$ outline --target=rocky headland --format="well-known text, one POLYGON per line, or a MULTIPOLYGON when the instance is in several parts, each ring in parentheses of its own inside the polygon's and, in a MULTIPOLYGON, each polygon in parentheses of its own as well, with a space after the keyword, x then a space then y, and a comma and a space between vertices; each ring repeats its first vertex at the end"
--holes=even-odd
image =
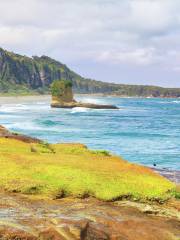
POLYGON ((175 98, 180 98, 180 88, 166 88, 155 86, 136 85, 120 84, 111 83, 105 82, 84 78, 70 69, 64 64, 58 61, 47 56, 42 56, 40 57, 36 56, 30 57, 10 52, 0 48, 0 94, 11 94, 17 95, 32 94, 40 94, 49 93, 50 86, 54 80, 60 79, 60 80, 64 79, 72 82, 75 93, 100 94, 110 95, 124 97, 148 97, 175 98))
POLYGON ((78 101, 74 100, 72 88, 72 84, 70 81, 62 80, 57 80, 52 83, 51 88, 52 98, 51 107, 58 108, 69 108, 80 107, 96 109, 118 109, 118 107, 113 105, 102 105, 90 103, 76 102, 78 101))
MULTIPOLYGON (((0 125, 0 168, 1 172, 0 179, 0 238, 4 240, 76 240, 179 240, 180 234, 180 201, 170 192, 175 191, 175 185, 150 169, 127 162, 118 157, 110 155, 107 151, 94 151, 87 149, 83 144, 57 144, 51 145, 37 139, 15 133, 12 133, 0 125)), ((178 189, 175 196, 179 196, 178 189)))

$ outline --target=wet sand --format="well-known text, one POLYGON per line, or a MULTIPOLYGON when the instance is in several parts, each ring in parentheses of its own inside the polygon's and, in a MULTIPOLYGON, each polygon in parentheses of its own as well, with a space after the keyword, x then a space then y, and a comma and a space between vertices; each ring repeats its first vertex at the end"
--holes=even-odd
POLYGON ((49 101, 51 100, 51 96, 49 95, 34 95, 32 96, 6 96, 8 97, 4 96, 0 96, 0 105, 3 104, 9 104, 24 103, 40 101, 49 100, 49 101))

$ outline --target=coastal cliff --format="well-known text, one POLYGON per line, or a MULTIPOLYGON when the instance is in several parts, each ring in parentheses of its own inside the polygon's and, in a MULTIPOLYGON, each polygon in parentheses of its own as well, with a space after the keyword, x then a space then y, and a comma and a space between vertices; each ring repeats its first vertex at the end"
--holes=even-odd
POLYGON ((43 56, 39 57, 37 56, 29 57, 13 53, 0 48, 0 94, 14 94, 18 95, 23 94, 40 94, 49 93, 50 89, 50 86, 54 80, 60 79, 61 80, 63 79, 71 81, 73 85, 73 89, 75 93, 101 94, 110 95, 130 97, 156 97, 175 98, 180 97, 180 89, 172 88, 164 88, 155 86, 133 85, 120 84, 110 83, 84 78, 70 69, 64 64, 47 56, 43 56))

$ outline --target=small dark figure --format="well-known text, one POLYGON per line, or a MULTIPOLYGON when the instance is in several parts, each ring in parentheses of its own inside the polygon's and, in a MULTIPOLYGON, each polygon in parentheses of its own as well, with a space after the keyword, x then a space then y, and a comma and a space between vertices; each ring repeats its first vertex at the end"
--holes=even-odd
POLYGON ((156 166, 156 163, 153 163, 153 166, 156 166))

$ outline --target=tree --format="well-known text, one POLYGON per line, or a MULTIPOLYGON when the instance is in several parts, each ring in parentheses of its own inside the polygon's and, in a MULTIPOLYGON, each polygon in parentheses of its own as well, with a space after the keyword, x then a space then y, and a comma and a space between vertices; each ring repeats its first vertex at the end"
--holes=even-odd
POLYGON ((64 92, 67 88, 72 88, 72 83, 71 81, 62 79, 63 80, 57 80, 53 81, 53 83, 51 85, 51 92, 52 96, 58 97, 63 96, 64 92))

